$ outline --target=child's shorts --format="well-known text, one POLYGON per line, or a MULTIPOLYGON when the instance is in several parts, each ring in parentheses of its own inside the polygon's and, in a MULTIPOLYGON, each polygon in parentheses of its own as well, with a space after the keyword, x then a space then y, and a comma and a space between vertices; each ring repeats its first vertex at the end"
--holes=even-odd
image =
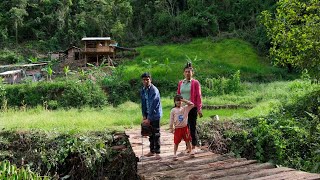
POLYGON ((174 134, 174 142, 175 144, 179 144, 183 138, 185 142, 191 141, 191 137, 190 132, 188 126, 185 127, 181 128, 176 128, 174 134))

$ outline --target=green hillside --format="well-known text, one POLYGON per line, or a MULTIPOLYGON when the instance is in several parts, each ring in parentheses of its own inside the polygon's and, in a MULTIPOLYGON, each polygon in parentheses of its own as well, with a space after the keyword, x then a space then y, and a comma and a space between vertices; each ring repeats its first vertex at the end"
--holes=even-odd
POLYGON ((209 77, 227 76, 240 69, 242 79, 247 80, 259 80, 259 81, 280 79, 286 74, 285 70, 274 67, 264 59, 260 57, 252 46, 248 43, 242 40, 236 39, 226 39, 216 42, 210 39, 197 39, 185 44, 171 44, 159 46, 145 46, 138 48, 140 55, 136 57, 133 61, 129 61, 123 64, 124 68, 124 77, 126 81, 133 78, 138 78, 138 75, 145 71, 150 71, 155 79, 165 79, 175 81, 182 78, 183 69, 187 61, 192 61, 195 68, 197 78, 202 79, 209 77))

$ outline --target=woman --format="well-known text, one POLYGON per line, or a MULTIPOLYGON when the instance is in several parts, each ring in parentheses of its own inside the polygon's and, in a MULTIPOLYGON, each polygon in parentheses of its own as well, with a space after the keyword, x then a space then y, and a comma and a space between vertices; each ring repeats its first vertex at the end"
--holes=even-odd
POLYGON ((194 106, 190 111, 188 114, 188 124, 190 131, 190 132, 192 139, 192 150, 194 150, 196 145, 197 145, 198 140, 196 126, 197 116, 199 115, 200 119, 202 116, 202 101, 201 88, 200 84, 197 80, 192 78, 194 73, 192 66, 192 65, 189 61, 184 69, 184 75, 185 79, 180 81, 179 81, 178 85, 177 94, 180 94, 183 98, 188 100, 192 102, 194 106))

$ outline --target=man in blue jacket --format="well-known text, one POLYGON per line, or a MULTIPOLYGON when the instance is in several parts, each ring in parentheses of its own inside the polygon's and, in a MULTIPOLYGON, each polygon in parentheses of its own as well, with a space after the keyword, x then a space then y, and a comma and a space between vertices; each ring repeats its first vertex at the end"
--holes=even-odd
POLYGON ((162 116, 162 108, 160 100, 160 94, 158 89, 151 82, 151 75, 148 73, 143 73, 141 76, 143 87, 140 92, 142 108, 142 112, 143 120, 149 122, 152 127, 152 133, 149 137, 150 145, 150 151, 146 156, 148 157, 156 155, 156 159, 161 159, 160 155, 160 119, 162 116))

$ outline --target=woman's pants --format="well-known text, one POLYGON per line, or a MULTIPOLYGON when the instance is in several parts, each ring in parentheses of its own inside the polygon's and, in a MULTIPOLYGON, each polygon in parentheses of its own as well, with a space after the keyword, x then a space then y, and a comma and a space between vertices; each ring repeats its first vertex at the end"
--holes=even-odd
POLYGON ((196 123, 197 119, 197 107, 194 107, 189 111, 188 116, 188 124, 190 132, 192 139, 192 146, 196 146, 198 143, 198 137, 196 128, 197 122, 196 123))

